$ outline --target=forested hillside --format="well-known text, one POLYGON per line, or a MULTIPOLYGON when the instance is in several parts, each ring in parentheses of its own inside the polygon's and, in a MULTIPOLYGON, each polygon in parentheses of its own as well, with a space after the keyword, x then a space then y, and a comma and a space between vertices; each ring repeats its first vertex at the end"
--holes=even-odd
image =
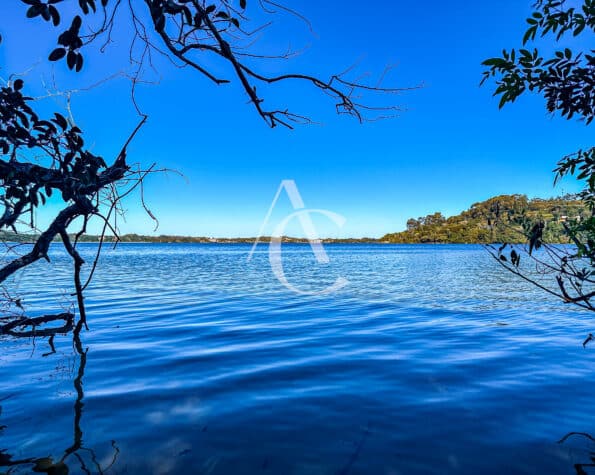
POLYGON ((439 212, 416 219, 408 219, 406 231, 388 234, 381 238, 382 242, 399 243, 477 243, 500 242, 525 242, 523 230, 539 221, 544 221, 544 240, 551 243, 568 242, 562 226, 564 222, 583 219, 589 216, 589 212, 584 204, 571 195, 549 199, 529 199, 524 195, 502 195, 474 204, 467 210, 458 215, 446 218, 439 212))

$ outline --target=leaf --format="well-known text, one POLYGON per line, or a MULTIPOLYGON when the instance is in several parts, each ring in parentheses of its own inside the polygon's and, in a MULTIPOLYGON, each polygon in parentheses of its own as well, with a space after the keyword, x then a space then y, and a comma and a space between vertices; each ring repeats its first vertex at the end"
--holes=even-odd
POLYGON ((57 48, 53 50, 48 59, 51 61, 56 61, 62 59, 66 54, 66 52, 65 48, 57 48))
POLYGON ((75 67, 76 72, 80 72, 82 70, 83 64, 83 57, 81 53, 78 53, 76 60, 76 69, 75 67))
POLYGON ((538 250, 541 246, 541 240, 544 226, 541 222, 534 225, 531 231, 529 251, 529 255, 532 255, 533 249, 538 250))
POLYGON ((33 18, 41 14, 41 10, 40 5, 33 5, 27 10, 26 14, 27 18, 33 18))
POLYGON ((76 33, 80 30, 80 28, 82 25, 82 20, 80 16, 78 14, 73 20, 71 25, 70 30, 76 33))
POLYGON ((518 267, 520 262, 520 255, 513 249, 511 252, 510 256, 512 264, 518 267))
POLYGON ((79 0, 79 5, 84 14, 88 14, 89 12, 89 8, 87 4, 88 3, 87 0, 79 0))
POLYGON ((58 26, 60 22, 60 16, 58 11, 53 5, 49 5, 49 14, 51 15, 52 21, 54 26, 58 26))
POLYGON ((70 70, 74 69, 74 68, 76 64, 76 60, 77 56, 75 52, 71 50, 68 52, 67 59, 67 64, 70 70))
POLYGON ((584 29, 586 25, 585 23, 581 23, 575 30, 574 29, 573 36, 578 36, 584 29))
POLYGON ((535 25, 526 30, 523 39, 523 45, 524 45, 530 40, 534 40, 536 35, 537 29, 537 25, 535 25))
POLYGON ((64 130, 67 128, 68 124, 67 120, 61 114, 57 113, 54 113, 55 117, 54 121, 64 130))
POLYGON ((51 15, 49 11, 49 9, 47 5, 42 5, 41 8, 41 15, 45 21, 50 21, 51 19, 51 15))
POLYGON ((482 65, 487 66, 503 67, 504 66, 508 63, 507 61, 501 58, 491 58, 482 62, 482 65))
POLYGON ((509 102, 509 98, 508 94, 503 94, 499 102, 499 109, 502 109, 507 102, 509 102))

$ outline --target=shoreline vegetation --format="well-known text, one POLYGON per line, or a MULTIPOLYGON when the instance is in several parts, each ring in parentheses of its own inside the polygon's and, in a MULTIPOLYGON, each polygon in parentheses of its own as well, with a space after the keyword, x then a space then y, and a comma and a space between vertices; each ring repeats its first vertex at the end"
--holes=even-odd
MULTIPOLYGON (((328 238, 320 239, 324 244, 343 243, 418 244, 484 244, 496 242, 525 243, 523 230, 539 221, 544 222, 544 240, 550 243, 568 243, 564 230, 564 223, 590 218, 590 213, 586 206, 573 195, 568 195, 556 198, 544 199, 537 198, 529 199, 524 195, 500 195, 474 204, 467 210, 447 218, 438 212, 426 216, 408 220, 406 230, 387 234, 379 238, 328 238), (493 220, 497 213, 499 223, 494 225, 493 220)), ((257 237, 237 238, 223 238, 168 235, 150 236, 131 233, 120 235, 118 243, 178 243, 217 244, 253 244, 257 237)), ((0 239, 7 242, 34 243, 38 236, 33 234, 1 232, 0 239)), ((301 244, 309 243, 307 239, 284 236, 281 242, 301 244)), ((78 241, 91 243, 100 241, 100 235, 82 235, 78 241)), ((116 242, 112 234, 104 237, 106 243, 116 242)), ((272 238, 264 236, 258 240, 262 243, 269 243, 272 238)))

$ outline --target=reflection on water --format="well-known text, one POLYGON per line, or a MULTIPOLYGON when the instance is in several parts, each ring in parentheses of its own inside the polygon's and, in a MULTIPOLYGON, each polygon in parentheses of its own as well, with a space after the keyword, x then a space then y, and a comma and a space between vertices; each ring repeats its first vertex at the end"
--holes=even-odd
POLYGON ((565 435, 559 442, 560 444, 565 443, 568 439, 573 438, 578 438, 582 440, 588 442, 586 443, 594 448, 589 450, 589 456, 590 460, 589 462, 575 463, 574 466, 577 475, 586 475, 589 469, 595 469, 595 438, 587 433, 576 432, 572 432, 565 435))
MULTIPOLYGON (((87 297, 90 331, 51 338, 16 338, 0 335, 0 473, 218 474, 492 474, 595 473, 595 444, 587 435, 595 432, 594 397, 591 384, 595 375, 595 346, 582 347, 585 336, 594 330, 587 315, 547 297, 494 268, 482 249, 474 246, 328 246, 331 265, 313 268, 308 246, 290 246, 284 263, 287 276, 301 287, 323 285, 343 274, 351 284, 333 296, 306 297, 289 294, 272 276, 264 248, 247 264, 249 246, 183 245, 126 245, 105 256, 87 297)), ((39 265, 32 276, 20 276, 15 282, 33 316, 67 309, 70 280, 67 256, 56 250, 51 258, 56 267, 39 265), (39 292, 39 281, 52 283, 39 292)))
MULTIPOLYGON (((30 471, 37 473, 45 473, 49 475, 65 475, 69 473, 82 473, 89 474, 94 473, 103 475, 115 465, 119 452, 116 442, 112 440, 113 458, 105 467, 100 463, 94 450, 83 446, 83 433, 81 426, 84 404, 83 378, 87 361, 88 348, 83 349, 80 334, 80 329, 76 329, 72 334, 73 347, 78 357, 78 362, 75 376, 73 380, 73 385, 76 395, 73 414, 73 427, 72 444, 65 449, 62 456, 55 460, 50 456, 38 457, 33 456, 19 459, 15 458, 5 449, 0 449, 0 467, 5 467, 9 469, 7 473, 26 473, 30 471)), ((56 353, 54 342, 55 334, 47 338, 50 351, 41 356, 46 357, 56 353)), ((0 431, 7 430, 7 426, 0 426, 0 431)), ((0 416, 2 413, 2 406, 0 406, 0 416)), ((43 448, 39 448, 40 453, 43 448)))

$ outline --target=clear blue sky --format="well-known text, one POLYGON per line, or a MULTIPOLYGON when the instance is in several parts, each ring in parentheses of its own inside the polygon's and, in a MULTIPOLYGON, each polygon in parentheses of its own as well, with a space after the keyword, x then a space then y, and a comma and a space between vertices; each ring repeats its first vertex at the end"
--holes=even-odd
MULTIPOLYGON (((551 171, 562 155, 592 144, 593 131, 582 124, 548 116, 540 97, 526 97, 499 112, 490 86, 479 88, 483 59, 496 55, 504 47, 518 47, 532 0, 426 2, 382 1, 369 3, 328 0, 324 2, 293 2, 294 6, 311 20, 315 36, 299 21, 280 22, 262 39, 262 49, 309 46, 301 56, 283 63, 267 63, 261 67, 264 72, 303 71, 326 77, 359 60, 359 72, 381 73, 386 64, 399 63, 388 79, 392 85, 409 86, 423 82, 426 88, 396 99, 409 110, 396 119, 360 125, 350 118, 333 115, 334 104, 315 91, 292 84, 264 97, 320 119, 325 125, 301 127, 293 131, 267 128, 236 85, 217 87, 193 71, 177 69, 158 59, 160 83, 141 87, 138 100, 151 119, 129 149, 130 160, 180 170, 186 179, 171 174, 150 177, 145 192, 148 203, 161 222, 157 233, 218 236, 255 236, 282 179, 295 179, 307 207, 327 209, 344 215, 347 221, 342 231, 323 219, 318 222, 322 236, 377 236, 403 229, 407 219, 438 211, 446 215, 456 214, 473 203, 506 192, 545 197, 578 190, 576 183, 567 182, 554 190, 551 171)), ((54 44, 55 32, 45 23, 32 24, 24 19, 26 7, 18 2, 3 2, 0 32, 5 39, 0 51, 1 76, 30 69, 25 78, 35 94, 43 94, 42 77, 48 82, 53 74, 60 88, 88 85, 126 67, 126 32, 120 31, 107 54, 88 54, 85 72, 77 76, 67 71, 62 63, 52 68, 44 61, 54 44)), ((113 158, 137 120, 129 99, 129 83, 122 78, 75 96, 73 106, 77 122, 83 128, 94 151, 113 158)), ((126 202, 127 222, 120 225, 123 232, 152 233, 154 227, 133 198, 126 202)), ((284 197, 272 218, 281 219, 291 208, 284 197)), ((573 40, 575 45, 586 47, 586 39, 573 40)))

